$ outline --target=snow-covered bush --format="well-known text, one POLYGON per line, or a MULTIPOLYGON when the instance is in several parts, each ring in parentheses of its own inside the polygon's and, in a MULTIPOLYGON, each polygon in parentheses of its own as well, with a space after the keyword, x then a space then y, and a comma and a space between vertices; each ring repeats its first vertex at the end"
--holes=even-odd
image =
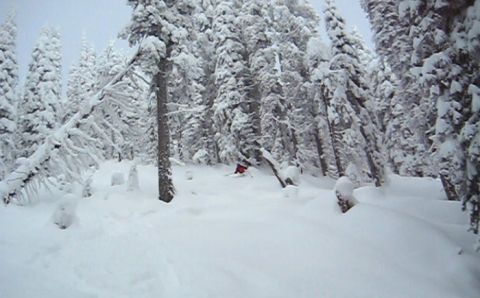
POLYGON ((138 176, 137 165, 134 163, 131 167, 129 171, 129 173, 127 185, 127 190, 130 191, 134 191, 139 189, 139 181, 138 176))
POLYGON ((126 184, 125 183, 125 179, 124 174, 119 172, 116 172, 112 174, 111 181, 111 186, 120 185, 126 184))
POLYGON ((75 202, 76 200, 74 196, 69 194, 64 197, 64 201, 59 204, 55 210, 52 216, 53 223, 57 225, 61 229, 65 229, 71 226, 75 220, 75 206, 76 206, 75 202))
POLYGON ((349 163, 349 164, 345 170, 345 174, 350 180, 350 181, 356 185, 360 185, 361 179, 361 175, 356 165, 352 163, 349 163))
POLYGON ((85 198, 92 196, 92 192, 91 185, 93 181, 92 176, 90 176, 85 180, 82 191, 82 197, 85 198))
POLYGON ((354 206, 357 202, 353 195, 354 185, 350 179, 348 177, 342 176, 337 181, 335 185, 335 194, 338 200, 338 204, 342 212, 344 213, 354 206))
POLYGON ((291 182, 291 184, 296 185, 300 184, 299 183, 300 177, 300 168, 296 166, 288 166, 282 171, 283 177, 285 181, 289 181, 287 183, 291 182))

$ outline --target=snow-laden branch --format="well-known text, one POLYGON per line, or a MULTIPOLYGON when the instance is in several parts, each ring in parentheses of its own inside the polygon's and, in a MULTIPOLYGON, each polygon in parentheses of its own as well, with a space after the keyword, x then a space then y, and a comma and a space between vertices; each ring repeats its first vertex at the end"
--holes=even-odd
MULTIPOLYGON (((82 138, 79 135, 79 129, 86 123, 92 121, 92 115, 96 110, 99 105, 109 98, 107 90, 111 90, 113 86, 117 84, 127 75, 139 58, 141 51, 141 44, 136 54, 131 58, 126 67, 109 81, 95 94, 86 102, 84 106, 58 129, 45 139, 45 140, 30 157, 20 160, 20 163, 15 170, 6 176, 0 183, 0 196, 7 205, 13 199, 23 195, 22 191, 25 187, 28 194, 39 185, 48 183, 46 176, 51 173, 46 173, 50 161, 54 159, 62 159, 62 154, 58 154, 63 151, 63 158, 67 159, 70 154, 83 154, 87 156, 91 162, 98 162, 89 152, 85 153, 84 146, 74 146, 75 138, 82 138), (42 177, 42 174, 48 174, 42 177)), ((70 177, 81 167, 89 167, 88 163, 84 164, 80 163, 71 163, 63 161, 57 161, 57 164, 66 164, 67 168, 63 169, 70 177)))
POLYGON ((264 159, 270 167, 272 170, 275 176, 283 188, 287 187, 287 185, 292 185, 291 181, 286 181, 281 175, 280 170, 280 166, 276 160, 274 158, 270 152, 263 148, 260 149, 260 150, 264 159))

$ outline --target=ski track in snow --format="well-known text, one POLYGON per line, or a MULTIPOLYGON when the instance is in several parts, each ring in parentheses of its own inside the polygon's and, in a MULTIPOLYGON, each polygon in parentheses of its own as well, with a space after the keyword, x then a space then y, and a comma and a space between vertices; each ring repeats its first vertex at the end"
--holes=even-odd
POLYGON ((52 215, 62 200, 59 194, 42 193, 41 200, 31 206, 23 207, 14 206, 0 207, 0 297, 10 298, 23 297, 71 297, 75 298, 106 297, 367 297, 477 297, 480 286, 480 255, 472 251, 475 237, 467 231, 467 215, 461 212, 459 203, 446 201, 437 180, 392 176, 388 185, 380 189, 368 186, 354 190, 359 204, 345 214, 340 214, 333 191, 334 180, 303 175, 296 195, 286 196, 269 170, 249 169, 250 175, 233 179, 224 175, 234 170, 233 166, 202 167, 198 166, 174 167, 174 178, 177 194, 173 202, 167 205, 156 199, 156 170, 150 166, 138 166, 140 191, 126 192, 126 185, 110 186, 111 173, 117 172, 128 173, 130 162, 106 162, 93 177, 92 198, 76 198, 74 224, 62 231, 52 222, 52 215))

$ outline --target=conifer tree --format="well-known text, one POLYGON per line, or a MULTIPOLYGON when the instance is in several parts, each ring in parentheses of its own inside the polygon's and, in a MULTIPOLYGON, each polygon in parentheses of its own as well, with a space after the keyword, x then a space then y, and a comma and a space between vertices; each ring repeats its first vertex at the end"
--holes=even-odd
POLYGON ((248 53, 248 65, 252 79, 252 86, 250 90, 250 94, 258 107, 257 111, 259 120, 257 129, 260 133, 260 137, 259 142, 261 146, 271 153, 276 160, 282 162, 287 162, 294 158, 288 148, 290 137, 292 130, 288 125, 286 120, 287 114, 286 105, 283 88, 281 82, 280 50, 278 46, 278 33, 274 27, 274 18, 271 17, 275 8, 271 2, 257 1, 248 1, 243 4, 241 15, 241 22, 243 29, 243 38, 245 42, 245 47, 248 53))
MULTIPOLYGON (((215 138, 214 115, 214 111, 213 107, 217 92, 215 85, 215 70, 217 58, 215 54, 215 46, 213 32, 213 27, 216 1, 210 0, 202 0, 197 3, 194 14, 193 29, 190 40, 191 51, 194 57, 193 62, 194 66, 192 89, 196 95, 194 95, 188 107, 189 112, 185 114, 188 122, 186 128, 184 142, 185 144, 189 138, 194 145, 187 149, 191 152, 184 152, 185 157, 190 156, 192 161, 196 163, 207 164, 213 164, 219 162, 219 149, 215 138)), ((184 143, 183 148, 186 148, 184 143)))
MULTIPOLYGON (((105 131, 110 131, 111 135, 110 140, 112 144, 103 144, 103 149, 105 157, 110 159, 117 158, 120 160, 124 158, 131 159, 141 150, 135 140, 139 138, 140 134, 140 116, 146 110, 139 100, 147 87, 132 73, 122 84, 108 90, 105 103, 101 105, 100 109, 96 115, 98 123, 101 123, 105 131)), ((111 41, 97 59, 95 67, 95 73, 97 77, 95 85, 97 89, 103 88, 106 83, 127 67, 127 61, 124 56, 115 49, 114 45, 114 41, 111 41)))
POLYGON ((429 109, 424 109, 421 88, 417 85, 418 79, 410 71, 412 67, 411 63, 413 46, 407 18, 400 15, 397 1, 389 0, 362 0, 362 5, 370 20, 373 31, 377 33, 374 37, 376 48, 376 53, 380 55, 391 68, 398 79, 398 86, 401 90, 395 99, 396 104, 392 106, 392 112, 398 115, 386 126, 389 136, 387 140, 387 153, 394 162, 393 170, 403 175, 423 176, 426 169, 432 165, 429 150, 430 141, 426 133, 428 129, 425 114, 429 109))
POLYGON ((0 180, 2 180, 7 171, 9 171, 16 157, 15 133, 16 127, 16 117, 17 95, 16 91, 18 82, 18 67, 16 55, 16 41, 17 31, 15 19, 15 15, 12 11, 0 27, 0 180))
POLYGON ((181 40, 187 38, 187 31, 184 27, 190 20, 190 16, 193 10, 193 3, 189 1, 177 1, 129 0, 128 3, 133 9, 130 23, 123 33, 131 45, 143 42, 143 49, 145 57, 144 71, 152 77, 152 89, 155 93, 156 99, 158 142, 157 146, 159 195, 159 199, 165 202, 170 202, 174 195, 174 189, 171 177, 171 166, 169 158, 170 136, 167 115, 167 85, 170 66, 169 61, 173 46, 181 40))
POLYGON ((337 158, 333 149, 331 135, 331 128, 328 116, 327 109, 328 105, 326 96, 326 92, 329 73, 330 49, 318 39, 312 39, 307 52, 306 61, 310 80, 306 83, 306 87, 309 91, 309 97, 312 104, 315 117, 314 123, 316 131, 315 138, 317 154, 323 176, 329 176, 333 178, 338 178, 339 174, 337 171, 338 169, 336 164, 337 158))
POLYGON ((254 126, 254 115, 251 111, 252 99, 248 97, 249 91, 249 71, 246 59, 246 50, 242 43, 241 33, 238 29, 238 9, 236 1, 221 1, 215 8, 216 21, 213 28, 214 35, 215 53, 217 57, 215 72, 215 83, 218 89, 213 107, 214 111, 214 122, 216 129, 216 139, 219 149, 219 158, 224 164, 244 160, 254 163, 258 148, 258 142, 254 126))
POLYGON ((417 161, 410 163, 424 174, 435 175, 437 170, 449 199, 461 199, 470 212, 472 230, 478 233, 479 211, 479 186, 478 113, 479 59, 480 39, 478 31, 478 24, 480 9, 480 1, 388 1, 364 0, 363 5, 369 16, 375 35, 377 50, 392 66, 400 81, 398 94, 403 94, 397 105, 402 106, 408 125, 408 133, 416 135, 413 142, 406 137, 398 139, 409 144, 418 144, 420 148, 412 148, 411 152, 404 147, 399 152, 416 157, 417 161), (434 153, 435 163, 429 161, 431 153, 434 153), (388 21, 382 20, 385 16, 388 21))
POLYGON ((343 160, 345 171, 347 171, 347 160, 353 161, 350 167, 355 166, 357 172, 362 171, 364 167, 377 186, 382 185, 384 178, 383 161, 378 143, 376 130, 369 113, 366 108, 369 93, 368 86, 364 80, 365 76, 361 67, 352 39, 346 31, 344 22, 337 11, 333 0, 327 0, 325 14, 327 32, 332 42, 332 59, 330 65, 331 74, 330 78, 332 86, 330 88, 329 115, 332 123, 336 128, 338 134, 333 136, 342 147, 343 160))
POLYGON ((60 35, 57 29, 46 27, 41 30, 40 36, 32 54, 32 61, 30 62, 24 89, 24 94, 19 106, 19 116, 18 137, 20 149, 18 151, 21 157, 29 157, 44 140, 60 123, 61 103, 61 52, 60 35))
POLYGON ((72 65, 68 78, 66 95, 67 94, 66 100, 64 104, 64 115, 63 119, 64 121, 68 119, 77 112, 80 107, 84 104, 97 89, 97 83, 96 54, 93 46, 88 43, 85 35, 83 35, 81 41, 80 55, 76 64, 72 65))
POLYGON ((287 112, 284 120, 287 125, 285 129, 287 133, 282 141, 287 150, 285 154, 291 157, 289 161, 306 168, 309 164, 316 163, 316 159, 312 159, 315 146, 314 139, 314 131, 313 126, 307 126, 314 121, 309 101, 307 91, 304 87, 304 82, 308 81, 308 75, 306 67, 304 63, 304 56, 307 49, 307 44, 311 37, 315 35, 318 24, 318 17, 309 4, 302 1, 287 1, 279 0, 273 2, 273 27, 275 31, 275 43, 278 48, 277 52, 278 56, 278 66, 280 70, 280 84, 283 90, 284 104, 287 112))
POLYGON ((176 91, 174 96, 178 98, 183 98, 185 111, 179 110, 177 116, 183 116, 177 118, 182 120, 183 124, 181 129, 182 137, 178 140, 180 147, 182 159, 193 161, 202 164, 211 164, 213 155, 208 145, 208 131, 206 126, 207 108, 202 95, 204 91, 202 84, 202 80, 204 76, 202 65, 197 53, 185 50, 177 55, 172 59, 174 66, 174 72, 176 75, 176 91))

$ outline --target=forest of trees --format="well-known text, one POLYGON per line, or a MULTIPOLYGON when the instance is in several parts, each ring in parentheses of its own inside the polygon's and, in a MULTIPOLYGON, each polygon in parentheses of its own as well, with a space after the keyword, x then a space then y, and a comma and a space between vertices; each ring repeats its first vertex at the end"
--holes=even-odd
POLYGON ((407 176, 427 176, 441 179, 449 200, 461 200, 470 215, 472 232, 478 233, 480 214, 480 0, 447 1, 439 0, 361 0, 374 34, 375 50, 369 49, 358 33, 349 29, 336 7, 334 0, 326 0, 323 21, 329 40, 324 43, 319 34, 320 18, 307 2, 299 0, 128 0, 132 10, 130 24, 120 32, 120 36, 139 49, 130 61, 111 44, 98 54, 84 36, 80 56, 68 75, 66 92, 62 91, 61 38, 56 28, 46 27, 40 33, 23 86, 19 86, 15 15, 11 13, 0 27, 0 182, 0 192, 5 202, 28 196, 41 183, 61 183, 79 178, 79 173, 103 158, 111 159, 134 158, 158 164, 160 199, 169 202, 173 197, 170 157, 186 162, 210 165, 243 162, 258 166, 263 162, 262 149, 268 151, 279 164, 299 166, 304 172, 336 178, 346 175, 357 184, 370 183, 380 186, 385 183, 389 172, 407 176))

